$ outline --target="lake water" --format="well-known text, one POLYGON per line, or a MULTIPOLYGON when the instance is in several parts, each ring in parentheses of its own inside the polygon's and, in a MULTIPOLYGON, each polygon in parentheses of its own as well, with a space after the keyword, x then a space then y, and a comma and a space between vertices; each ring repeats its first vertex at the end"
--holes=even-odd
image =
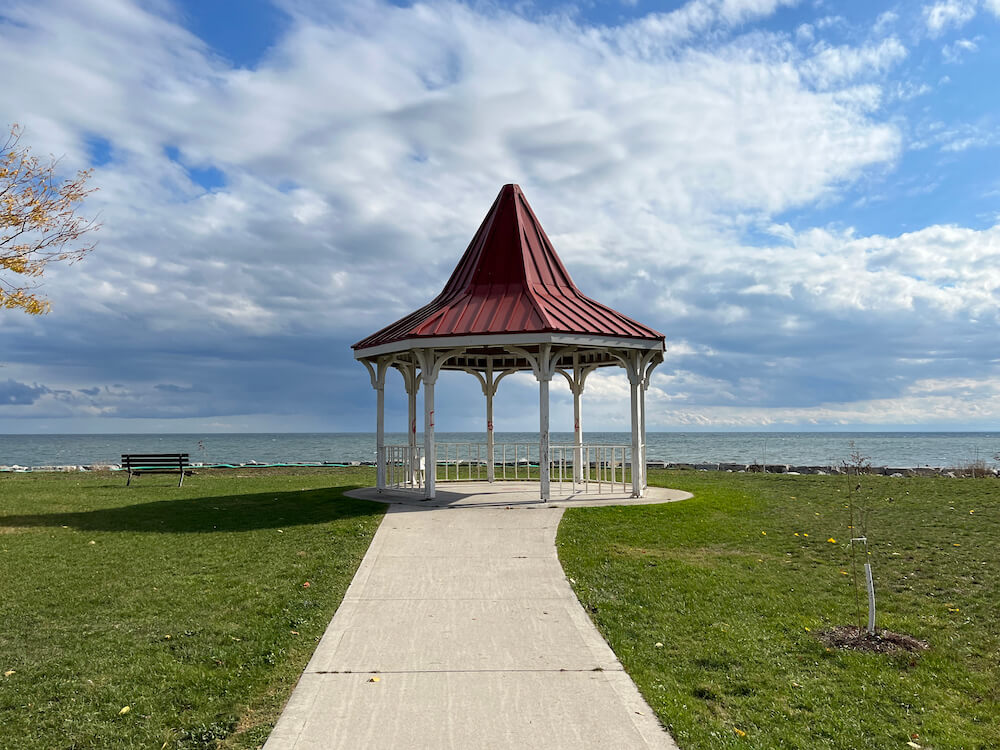
MULTIPOLYGON (((665 432, 647 434, 647 456, 650 461, 705 463, 712 462, 760 462, 819 466, 838 465, 849 457, 852 444, 876 466, 911 467, 950 467, 981 459, 993 464, 993 456, 1000 452, 1000 432, 860 432, 856 433, 790 432, 665 432)), ((374 461, 375 433, 280 433, 276 434, 120 434, 78 435, 0 435, 0 465, 38 466, 107 463, 119 463, 121 453, 189 453, 193 462, 220 463, 265 463, 374 461)), ((585 433, 586 443, 626 445, 630 443, 629 433, 585 433)), ((484 433, 438 433, 435 438, 440 442, 486 442, 484 433)), ((537 443, 538 433, 496 433, 496 442, 537 443)), ((572 443, 572 433, 552 433, 552 443, 572 443)), ((405 433, 388 433, 386 443, 405 444, 405 433)))

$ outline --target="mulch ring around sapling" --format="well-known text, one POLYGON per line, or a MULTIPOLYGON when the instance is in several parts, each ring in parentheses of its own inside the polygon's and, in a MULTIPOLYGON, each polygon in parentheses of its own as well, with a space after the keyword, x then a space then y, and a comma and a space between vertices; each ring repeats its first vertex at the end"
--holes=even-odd
POLYGON ((854 626, 837 626, 817 634, 819 639, 828 646, 843 649, 874 653, 895 653, 899 652, 918 653, 929 649, 929 644, 911 636, 883 629, 877 629, 874 634, 869 634, 865 629, 854 626))

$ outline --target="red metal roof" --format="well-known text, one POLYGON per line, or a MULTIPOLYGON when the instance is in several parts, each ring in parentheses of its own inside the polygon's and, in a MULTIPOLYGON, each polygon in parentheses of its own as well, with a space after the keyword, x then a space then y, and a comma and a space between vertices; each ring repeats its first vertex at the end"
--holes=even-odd
POLYGON ((526 333, 568 333, 664 341, 662 334, 582 294, 574 284, 518 185, 509 184, 504 186, 442 292, 432 302, 353 345, 353 349, 363 349, 416 338, 526 333))

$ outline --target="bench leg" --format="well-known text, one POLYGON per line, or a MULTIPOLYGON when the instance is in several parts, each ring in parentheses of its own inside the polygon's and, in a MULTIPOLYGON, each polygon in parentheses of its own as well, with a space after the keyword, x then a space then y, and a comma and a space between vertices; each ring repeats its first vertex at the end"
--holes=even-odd
POLYGON ((133 474, 131 470, 129 470, 127 482, 127 486, 130 486, 133 474))
POLYGON ((184 474, 185 473, 183 469, 180 472, 180 477, 178 485, 178 487, 181 487, 183 482, 184 474))

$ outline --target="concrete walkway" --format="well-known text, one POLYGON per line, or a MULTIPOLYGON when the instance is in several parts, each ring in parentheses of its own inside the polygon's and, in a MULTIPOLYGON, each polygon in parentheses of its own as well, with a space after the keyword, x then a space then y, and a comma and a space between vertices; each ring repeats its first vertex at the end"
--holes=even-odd
MULTIPOLYGON (((436 502, 424 503, 411 496, 377 497, 391 505, 347 593, 266 744, 265 750, 315 750, 333 748, 544 748, 548 749, 676 748, 577 601, 557 559, 554 539, 564 504, 606 504, 610 499, 568 499, 545 506, 537 501, 537 484, 447 486, 436 502)), ((665 502, 691 497, 687 493, 650 488, 651 496, 639 502, 665 502)), ((372 489, 348 494, 373 500, 372 489)), ((636 503, 619 497, 610 502, 636 503)))

